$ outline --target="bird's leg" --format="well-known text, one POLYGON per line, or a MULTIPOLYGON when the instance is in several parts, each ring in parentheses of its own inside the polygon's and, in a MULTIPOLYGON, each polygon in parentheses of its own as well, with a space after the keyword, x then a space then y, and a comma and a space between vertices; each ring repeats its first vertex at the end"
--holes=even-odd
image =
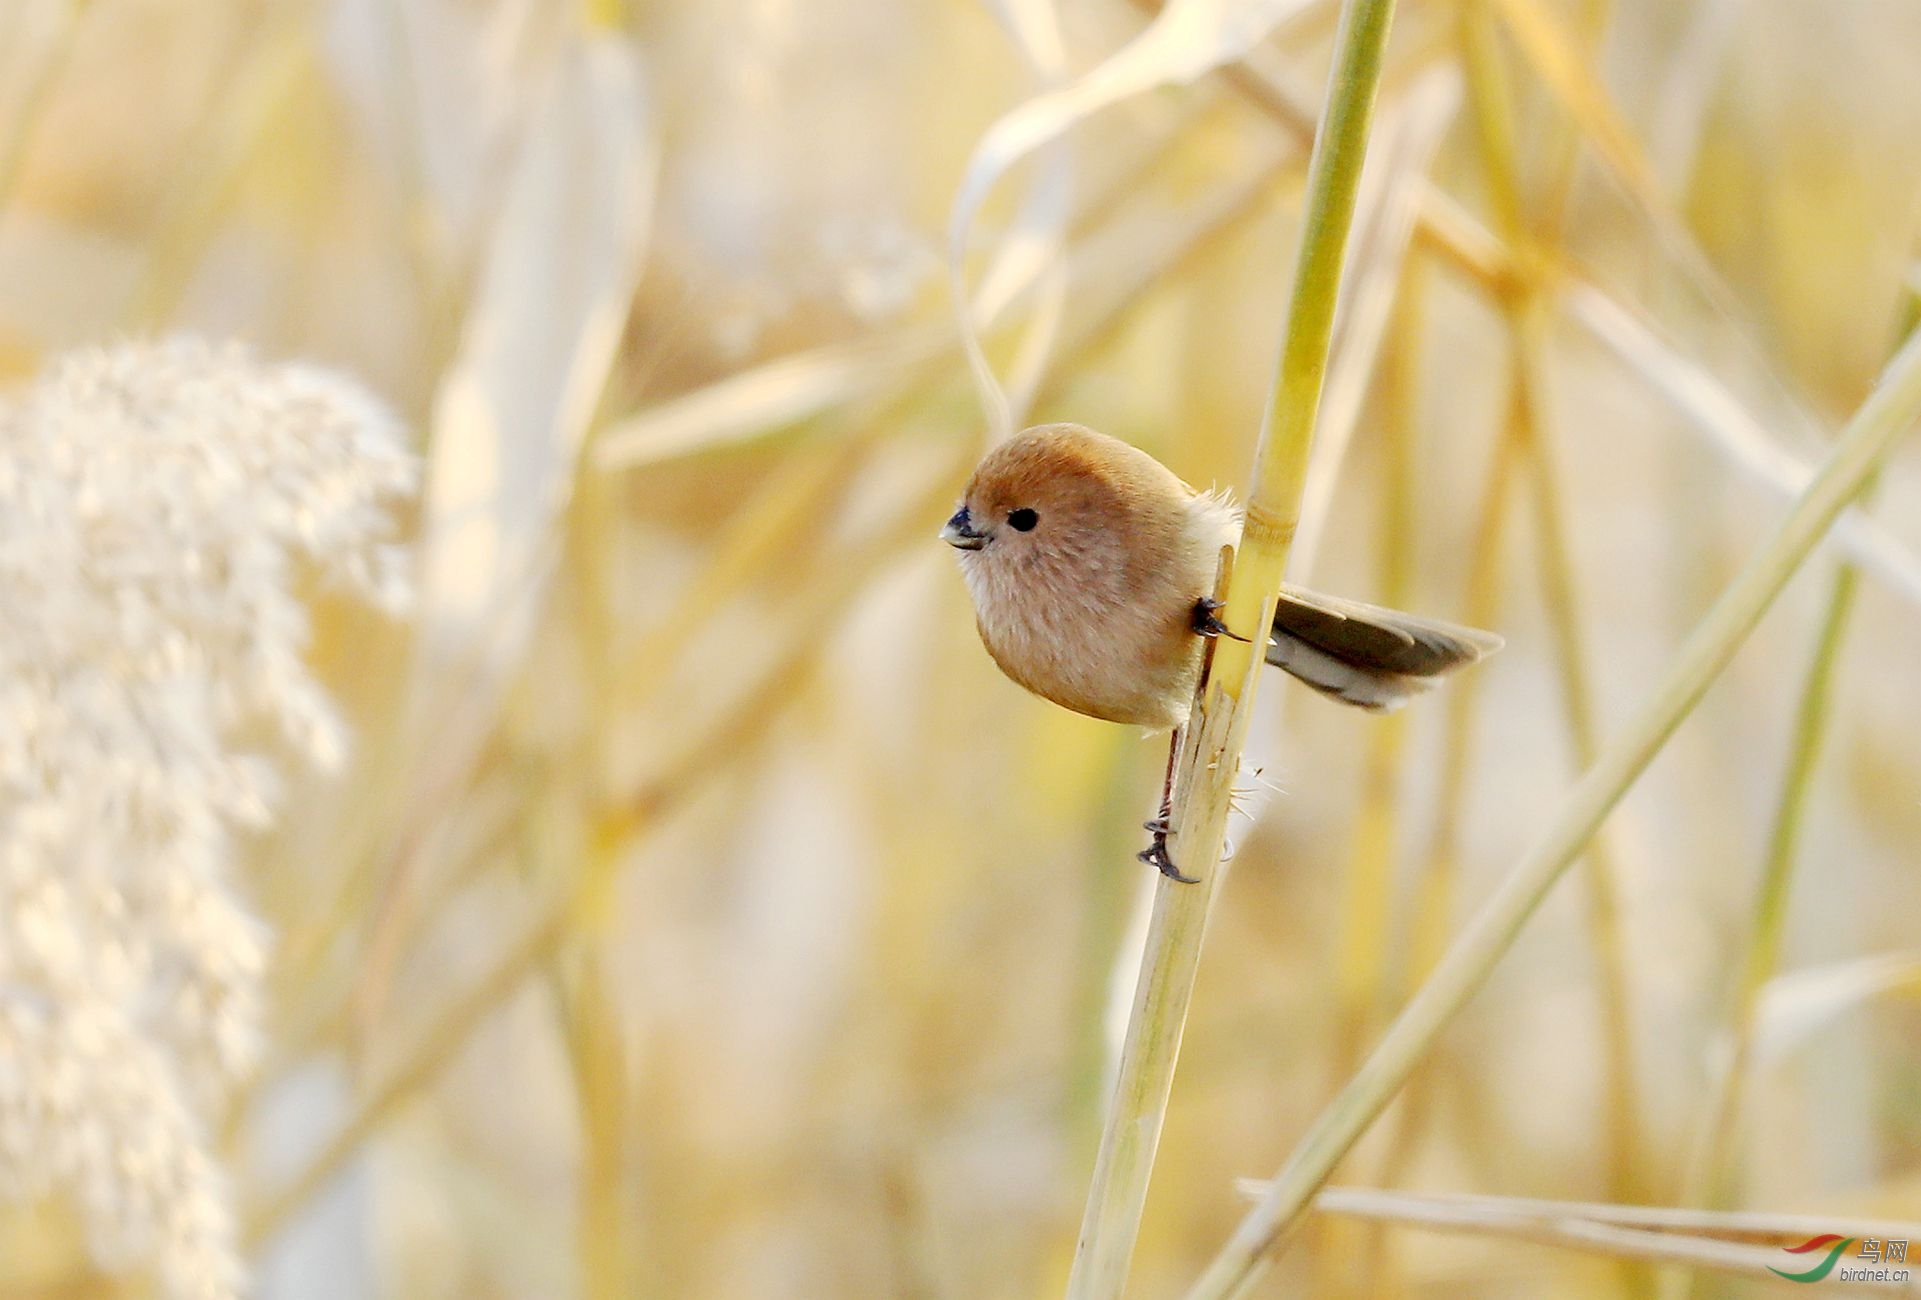
POLYGON ((1158 815, 1142 825, 1152 836, 1149 847, 1137 854, 1137 859, 1152 865, 1164 876, 1183 883, 1198 883, 1198 879, 1182 873, 1169 855, 1167 843, 1171 831, 1172 797, 1177 764, 1182 742, 1182 730, 1176 730, 1171 737, 1169 758, 1158 815))
POLYGON ((1225 606, 1223 601, 1209 597, 1197 601, 1192 610, 1191 625, 1196 634, 1209 639, 1225 636, 1233 640, 1248 644, 1248 639, 1233 633, 1218 616, 1219 612, 1225 606))

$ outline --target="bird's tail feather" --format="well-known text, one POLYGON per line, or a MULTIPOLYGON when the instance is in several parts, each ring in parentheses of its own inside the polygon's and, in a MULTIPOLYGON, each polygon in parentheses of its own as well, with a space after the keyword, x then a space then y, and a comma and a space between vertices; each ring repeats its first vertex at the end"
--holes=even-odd
POLYGON ((1492 633, 1286 586, 1278 603, 1266 660, 1320 692, 1338 700, 1376 712, 1389 712, 1434 684, 1437 678, 1459 667, 1479 661, 1500 648, 1503 640, 1492 633))

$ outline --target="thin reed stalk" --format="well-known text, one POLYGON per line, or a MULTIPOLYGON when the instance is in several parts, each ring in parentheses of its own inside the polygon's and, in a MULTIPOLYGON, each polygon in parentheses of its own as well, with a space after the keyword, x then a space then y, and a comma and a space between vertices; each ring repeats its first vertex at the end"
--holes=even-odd
MULTIPOLYGON (((1336 1048, 1337 1079, 1350 1074, 1391 1005, 1389 947, 1393 870, 1400 830, 1399 780, 1407 750, 1407 714, 1396 712, 1371 729, 1363 771, 1363 792, 1349 850, 1344 925, 1336 968, 1342 1018, 1336 1048)), ((1410 605, 1416 532, 1413 481, 1413 424, 1423 297, 1423 265, 1411 261, 1393 312, 1394 342, 1384 366, 1381 429, 1382 500, 1377 545, 1378 599, 1392 608, 1410 605)))
POLYGON ((1218 640, 1194 715, 1181 735, 1170 843, 1200 884, 1159 881, 1133 1009, 1067 1290, 1075 1300, 1120 1296, 1138 1232, 1192 993, 1232 796, 1256 691, 1261 655, 1298 517, 1309 449, 1325 378, 1336 301, 1393 5, 1392 0, 1350 0, 1343 11, 1323 119, 1311 157, 1301 244, 1278 380, 1267 411, 1238 551, 1224 571, 1224 621, 1242 638, 1218 640))
POLYGON ((583 1300, 616 1300, 634 1294, 631 1243, 635 1218, 627 1185, 628 1135, 632 1124, 631 1091, 618 1012, 605 985, 609 977, 601 952, 588 941, 569 969, 555 970, 553 993, 561 1010, 580 1121, 580 1163, 576 1239, 583 1300))
POLYGON ((1921 415, 1921 339, 1914 339, 1893 360, 1870 398, 1851 420, 1812 484, 1734 578, 1688 640, 1653 693, 1644 701, 1566 799, 1548 829, 1497 889, 1343 1092, 1316 1120, 1259 1204, 1247 1215, 1190 1293, 1190 1300, 1245 1294, 1297 1228, 1312 1198, 1347 1151, 1373 1123, 1465 1003, 1479 990, 1553 887, 1588 844, 1596 830, 1685 719, 1847 503, 1858 494, 1887 450, 1921 415))
MULTIPOLYGON (((1316 1212, 1382 1215, 1396 1207, 1422 1207, 1464 1218, 1478 1210, 1545 1220, 1574 1220, 1728 1242, 1777 1246, 1797 1243, 1828 1231, 1859 1238, 1911 1236, 1917 1225, 1899 1220, 1864 1220, 1847 1216, 1758 1212, 1728 1212, 1478 1194, 1424 1194, 1335 1186, 1324 1189, 1316 1198, 1316 1212)), ((1257 1195, 1263 1184, 1251 1183, 1244 1190, 1257 1195)))
MULTIPOLYGON (((1724 1050, 1685 1175, 1683 1204, 1718 1209, 1734 1202, 1738 1138, 1754 1051, 1756 1025, 1763 992, 1778 970, 1791 889, 1814 779, 1831 725, 1834 686, 1862 575, 1856 564, 1843 561, 1834 574, 1799 699, 1764 863, 1754 896, 1745 946, 1724 1034, 1724 1050)), ((1921 294, 1912 283, 1903 307, 1899 333, 1905 339, 1921 322, 1921 294)), ((1865 509, 1876 485, 1871 477, 1856 504, 1865 509)))
MULTIPOLYGON (((1845 563, 1835 574, 1797 710, 1792 742, 1754 905, 1748 945, 1742 960, 1734 1028, 1737 1042, 1736 1059, 1746 1062, 1762 988, 1778 969, 1788 898, 1814 778, 1832 717, 1833 689, 1842 649, 1858 593, 1860 572, 1857 566, 1845 563)), ((1726 1132, 1709 1167, 1717 1174, 1724 1168, 1726 1132)), ((1728 1190, 1720 1187, 1710 1199, 1719 1202, 1728 1190)))
MULTIPOLYGON (((1424 982, 1443 954, 1456 911, 1462 837, 1476 756, 1473 743, 1484 678, 1476 672, 1450 684, 1447 694, 1436 813, 1414 894, 1399 992, 1403 999, 1424 982)), ((1463 608, 1464 621, 1478 627, 1499 627, 1505 578, 1510 502, 1520 465, 1519 393, 1511 383, 1506 413, 1491 453, 1473 530, 1463 608)), ((1373 1181, 1391 1187, 1403 1180, 1432 1119, 1437 1063, 1429 1060, 1411 1078, 1373 1181)), ((1386 1295, 1398 1265, 1385 1230, 1377 1230, 1361 1253, 1363 1294, 1386 1295)))
MULTIPOLYGON (((1518 435, 1528 452, 1543 592, 1562 691, 1565 721, 1577 769, 1591 765, 1598 746, 1590 673, 1580 621, 1580 603, 1555 463, 1546 387, 1546 304, 1534 269, 1540 262, 1521 189, 1514 105, 1487 0, 1464 0, 1457 14, 1471 109, 1480 137, 1484 165, 1500 230, 1519 257, 1523 276, 1502 299, 1510 337, 1518 435)), ((1606 836, 1597 835, 1587 852, 1589 942, 1596 960, 1610 1195, 1621 1200, 1635 1199, 1640 1161, 1639 1110, 1628 964, 1619 918, 1617 872, 1606 836)))
MULTIPOLYGON (((1580 599, 1572 562, 1562 494, 1540 402, 1539 384, 1544 371, 1540 333, 1543 323, 1538 307, 1530 304, 1517 328, 1518 362, 1524 393, 1524 437, 1531 452, 1533 500, 1543 593, 1562 692, 1565 721, 1577 771, 1594 763, 1601 744, 1580 611, 1580 599)), ((1619 900, 1619 877, 1610 836, 1599 832, 1586 849, 1589 939, 1596 961, 1596 992, 1604 1066, 1603 1091, 1607 1122, 1606 1143, 1609 1193, 1618 1200, 1638 1200, 1643 1184, 1637 1056, 1634 1048, 1633 999, 1619 900)))
MULTIPOLYGON (((635 1292, 634 1210, 626 1161, 635 1119, 623 1028, 617 1002, 610 992, 607 949, 619 941, 616 911, 604 897, 589 900, 595 914, 577 937, 574 954, 558 954, 550 978, 572 1069, 580 1131, 576 1247, 583 1300, 618 1300, 635 1292)), ((606 475, 583 473, 576 484, 568 530, 571 572, 575 578, 580 659, 596 700, 617 700, 621 651, 613 558, 619 553, 613 484, 606 475)), ((615 726, 619 715, 604 709, 593 717, 576 763, 583 770, 569 788, 553 792, 554 816, 572 822, 591 848, 584 878, 604 895, 611 893, 619 844, 596 832, 596 822, 619 813, 609 789, 615 766, 615 726)), ((596 421, 580 460, 589 465, 603 423, 596 421)), ((617 22, 619 4, 608 4, 594 21, 617 22)))
MULTIPOLYGON (((1671 1211, 1663 1208, 1487 1196, 1434 1196, 1333 1186, 1317 1196, 1314 1209, 1321 1216, 1358 1219, 1384 1225, 1442 1233, 1483 1236, 1547 1246, 1621 1260, 1638 1274, 1654 1263, 1681 1264, 1695 1271, 1712 1270, 1773 1280, 1782 1245, 1839 1229, 1849 1236, 1906 1238, 1916 1232, 1916 1225, 1897 1222, 1849 1222, 1803 1216, 1709 1214, 1671 1211)), ((1880 1283, 1886 1290, 1910 1291, 1905 1283, 1880 1283)))
MULTIPOLYGON (((1473 735, 1484 680, 1479 674, 1466 674, 1449 686, 1436 817, 1413 915, 1405 976, 1409 992, 1426 978, 1443 954, 1455 907, 1462 837, 1467 818, 1467 800, 1474 760, 1473 735)), ((1511 393, 1506 416, 1491 453, 1473 533, 1462 617, 1472 626, 1491 627, 1500 625, 1510 505, 1520 460, 1519 398, 1511 393)))
MULTIPOLYGON (((1341 1011, 1334 1052, 1334 1087, 1351 1074, 1391 1009, 1398 973, 1391 950, 1395 866, 1401 849, 1401 784, 1408 756, 1406 713, 1394 713, 1371 728, 1362 777, 1362 792, 1348 854, 1342 936, 1335 969, 1341 1011)), ((1377 585, 1379 601, 1393 608, 1410 604, 1418 522, 1414 492, 1415 410, 1428 266, 1423 258, 1408 258, 1391 317, 1392 342, 1383 359, 1381 402, 1381 500, 1377 539, 1377 585)), ((1330 1222, 1317 1258, 1316 1293, 1333 1294, 1349 1280, 1360 1281, 1359 1294, 1375 1294, 1369 1275, 1378 1252, 1370 1249, 1372 1232, 1330 1222)))

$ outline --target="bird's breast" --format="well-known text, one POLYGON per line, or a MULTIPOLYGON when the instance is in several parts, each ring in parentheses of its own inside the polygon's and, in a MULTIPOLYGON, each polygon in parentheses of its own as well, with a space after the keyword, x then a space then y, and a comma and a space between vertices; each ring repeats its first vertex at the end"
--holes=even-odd
POLYGON ((1196 595, 1185 592, 1179 576, 1163 569, 1129 573, 1119 564, 1083 561, 1067 572, 1047 571, 1041 566, 964 564, 983 643, 999 667, 1018 684, 1055 703, 1088 716, 1156 729, 1173 728, 1185 720, 1199 668, 1202 643, 1192 630, 1191 614, 1196 595))

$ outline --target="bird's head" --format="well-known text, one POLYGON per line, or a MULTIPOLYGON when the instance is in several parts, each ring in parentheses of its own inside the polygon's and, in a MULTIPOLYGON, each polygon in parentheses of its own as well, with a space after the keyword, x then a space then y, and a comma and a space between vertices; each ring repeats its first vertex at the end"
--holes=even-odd
POLYGON ((961 552, 964 565, 1032 565, 1043 557, 1089 557, 1105 545, 1116 545, 1142 509, 1162 498, 1177 506, 1184 489, 1177 479, 1136 448, 1077 425, 1059 424, 1029 428, 990 452, 975 469, 959 505, 941 530, 940 537, 961 552))

